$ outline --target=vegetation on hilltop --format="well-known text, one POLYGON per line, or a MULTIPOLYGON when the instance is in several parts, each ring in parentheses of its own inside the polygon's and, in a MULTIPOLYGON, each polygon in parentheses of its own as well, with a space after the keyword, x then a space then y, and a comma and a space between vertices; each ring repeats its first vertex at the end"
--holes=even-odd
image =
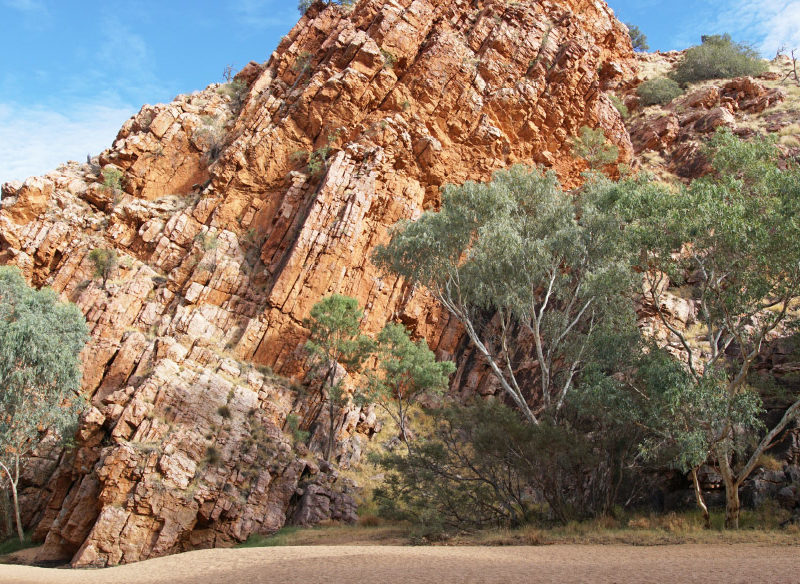
POLYGON ((706 35, 702 37, 702 44, 687 50, 682 60, 671 75, 672 79, 681 85, 704 80, 757 75, 766 71, 767 67, 765 62, 755 50, 746 45, 733 41, 729 34, 721 35, 706 35))

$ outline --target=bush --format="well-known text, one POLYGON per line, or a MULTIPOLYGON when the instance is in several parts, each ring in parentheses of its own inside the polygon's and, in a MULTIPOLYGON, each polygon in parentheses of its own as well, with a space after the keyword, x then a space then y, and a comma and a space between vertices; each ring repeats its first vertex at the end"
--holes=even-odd
POLYGON ((103 186, 106 192, 112 195, 112 204, 115 208, 120 200, 123 192, 122 185, 124 175, 120 169, 112 166, 108 166, 102 170, 103 182, 103 186))
POLYGON ((609 97, 612 103, 617 110, 620 114, 623 119, 629 118, 629 111, 627 107, 621 99, 617 96, 613 94, 610 94, 609 97))
POLYGON ((316 2, 321 2, 325 6, 337 5, 350 7, 354 5, 356 0, 299 0, 298 5, 298 10, 303 16, 316 2))
POLYGON ((112 249, 94 249, 89 253, 89 258, 93 265, 95 277, 102 279, 103 288, 105 288, 108 279, 116 268, 118 264, 118 259, 116 251, 112 249))
POLYGON ((640 98, 640 102, 642 106, 657 105, 664 105, 669 103, 676 98, 683 94, 681 87, 676 81, 666 78, 656 78, 642 83, 637 90, 637 94, 640 98))
POLYGON ((764 72, 767 68, 766 64, 755 50, 746 45, 734 42, 728 34, 703 36, 701 45, 688 49, 685 56, 671 76, 674 81, 683 85, 693 82, 704 80, 756 75, 764 72))
POLYGON ((592 129, 587 126, 580 127, 580 136, 572 138, 572 149, 575 156, 582 158, 588 163, 590 170, 594 170, 617 161, 619 157, 619 152, 618 147, 608 141, 602 128, 592 129))
POLYGON ((234 109, 240 108, 243 103, 247 93, 248 87, 243 81, 237 80, 233 80, 221 86, 217 90, 217 94, 226 96, 230 98, 234 109))
POLYGON ((648 51, 650 47, 649 46, 646 35, 635 25, 626 22, 633 49, 641 52, 648 51))
POLYGON ((599 432, 600 427, 592 421, 593 431, 578 429, 572 424, 559 425, 545 419, 538 425, 529 424, 517 412, 502 404, 482 402, 469 407, 453 406, 432 412, 437 419, 433 430, 420 436, 406 455, 398 451, 383 456, 377 462, 386 469, 385 483, 373 493, 381 515, 391 519, 405 519, 417 524, 437 526, 442 530, 517 526, 530 521, 539 513, 546 509, 548 519, 562 522, 602 515, 610 510, 619 487, 620 450, 616 442, 633 443, 623 431, 599 432))

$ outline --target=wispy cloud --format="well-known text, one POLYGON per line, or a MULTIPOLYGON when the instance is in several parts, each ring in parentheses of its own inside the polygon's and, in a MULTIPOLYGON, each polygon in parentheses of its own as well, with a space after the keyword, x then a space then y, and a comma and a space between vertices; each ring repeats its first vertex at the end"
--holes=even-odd
POLYGON ((37 14, 39 15, 48 13, 47 8, 43 2, 39 0, 2 0, 2 4, 13 9, 30 14, 37 14))
POLYGON ((97 103, 80 105, 67 110, 58 111, 40 106, 32 107, 0 103, 0 183, 46 173, 67 160, 84 160, 87 154, 96 154, 111 145, 122 123, 137 110, 120 104, 113 106, 97 103))
POLYGON ((295 23, 299 17, 295 4, 291 2, 284 4, 282 8, 276 10, 274 1, 268 0, 235 0, 233 3, 233 10, 238 20, 243 24, 249 27, 259 29, 283 26, 288 27, 295 23))
POLYGON ((676 46, 687 46, 698 43, 702 34, 716 34, 728 32, 738 41, 751 44, 766 57, 773 57, 780 47, 800 48, 800 0, 715 0, 707 5, 704 12, 699 11, 699 17, 693 18, 691 24, 684 29, 676 40, 676 46))

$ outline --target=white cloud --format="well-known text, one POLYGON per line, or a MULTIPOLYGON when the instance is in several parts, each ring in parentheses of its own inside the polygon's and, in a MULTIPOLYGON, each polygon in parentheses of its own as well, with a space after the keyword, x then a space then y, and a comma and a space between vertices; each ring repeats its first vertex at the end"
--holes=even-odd
POLYGON ((111 145, 120 127, 138 109, 121 105, 112 106, 97 103, 82 105, 59 111, 39 106, 29 107, 12 104, 0 104, 0 183, 16 179, 23 180, 29 176, 44 174, 67 160, 84 160, 87 154, 95 155, 111 145))
POLYGON ((43 2, 39 0, 3 0, 2 3, 8 7, 30 14, 47 14, 47 9, 43 2))
POLYGON ((247 26, 258 29, 270 27, 291 26, 300 18, 294 1, 290 2, 288 8, 285 4, 281 9, 276 10, 275 3, 269 0, 236 0, 233 4, 233 9, 239 21, 247 26))
POLYGON ((730 33, 735 40, 751 44, 767 58, 772 58, 780 47, 800 48, 800 0, 745 0, 723 1, 717 0, 710 7, 709 17, 696 19, 691 31, 685 31, 680 40, 691 37, 691 42, 685 45, 698 43, 700 35, 709 34, 730 33))

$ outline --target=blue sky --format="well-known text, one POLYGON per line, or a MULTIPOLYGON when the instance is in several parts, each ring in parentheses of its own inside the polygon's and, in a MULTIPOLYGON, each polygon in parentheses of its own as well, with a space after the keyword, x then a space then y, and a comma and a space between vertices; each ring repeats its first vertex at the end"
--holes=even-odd
MULTIPOLYGON (((88 153, 95 154, 109 146, 121 124, 145 103, 160 103, 220 80, 227 63, 239 68, 251 60, 264 61, 298 18, 295 0, 164 1, 146 0, 0 0, 0 183, 48 171, 67 159, 83 160, 88 153)), ((770 58, 781 44, 800 48, 800 0, 673 0, 667 3, 654 0, 609 0, 621 20, 636 23, 648 36, 652 49, 679 49, 698 43, 700 34, 730 32, 736 39, 752 43, 770 58)))

